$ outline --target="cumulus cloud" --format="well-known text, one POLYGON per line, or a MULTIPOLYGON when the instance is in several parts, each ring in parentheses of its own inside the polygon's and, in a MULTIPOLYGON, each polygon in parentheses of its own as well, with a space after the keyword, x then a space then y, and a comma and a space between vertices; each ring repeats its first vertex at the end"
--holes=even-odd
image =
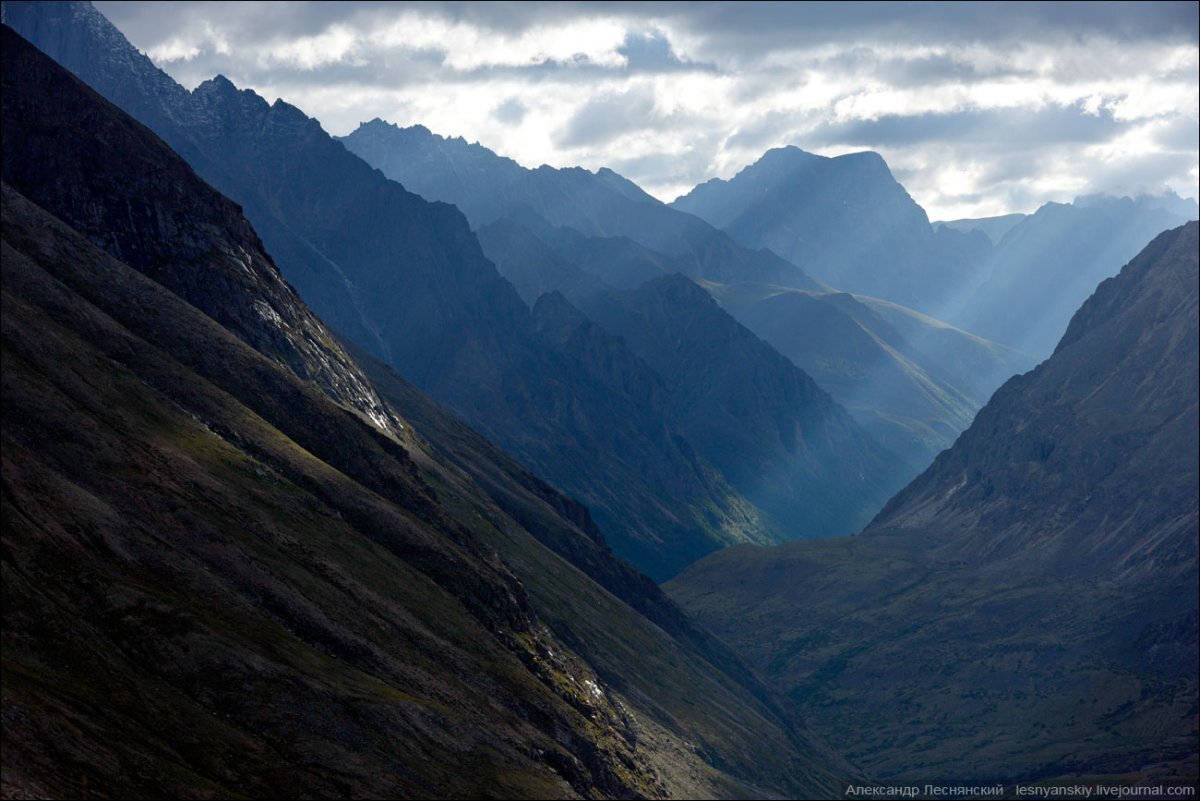
POLYGON ((658 119, 655 110, 655 98, 653 89, 649 87, 638 87, 628 91, 600 96, 589 100, 575 112, 557 139, 558 143, 565 148, 575 148, 606 143, 617 137, 654 126, 658 119))
POLYGON ((1082 192, 1171 188, 1183 195, 1196 195, 1200 52, 1196 3, 857 3, 853 4, 564 2, 560 3, 97 3, 97 7, 175 78, 189 88, 219 72, 269 98, 282 97, 319 119, 329 132, 343 134, 375 116, 477 141, 527 165, 612 167, 666 200, 713 176, 728 177, 772 147, 791 144, 830 156, 867 148, 881 152, 913 196, 937 219, 1032 210, 1046 200, 1068 200, 1082 192))
POLYGON ((494 118, 503 123, 511 125, 516 125, 521 123, 528 111, 528 107, 516 97, 510 97, 494 108, 492 114, 494 118))

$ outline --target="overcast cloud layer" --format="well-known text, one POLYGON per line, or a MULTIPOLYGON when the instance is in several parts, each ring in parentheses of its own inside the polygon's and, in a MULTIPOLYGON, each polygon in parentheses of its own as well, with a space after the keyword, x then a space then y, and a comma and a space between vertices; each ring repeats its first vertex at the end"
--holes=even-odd
POLYGON ((881 152, 901 182, 934 220, 1032 210, 1047 200, 1068 201, 1078 194, 1156 192, 1168 187, 1185 196, 1197 196, 1200 102, 1197 3, 1066 4, 506 3, 181 3, 97 2, 96 6, 161 67, 189 88, 218 73, 273 100, 279 96, 320 120, 330 133, 345 134, 374 116, 403 125, 421 123, 439 134, 466 137, 527 165, 611 167, 666 201, 711 177, 728 177, 772 147, 789 144, 829 156, 869 148, 881 152))

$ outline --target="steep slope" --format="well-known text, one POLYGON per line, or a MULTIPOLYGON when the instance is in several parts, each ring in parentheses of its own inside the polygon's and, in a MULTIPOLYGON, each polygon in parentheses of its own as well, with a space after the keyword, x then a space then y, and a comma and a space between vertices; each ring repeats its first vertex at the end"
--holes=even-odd
MULTIPOLYGON (((46 96, 59 92, 78 95, 69 79, 41 66, 25 45, 23 61, 14 56, 13 68, 29 71, 30 75, 11 75, 5 82, 2 177, 36 203, 50 208, 106 251, 180 295, 260 352, 289 366, 300 379, 315 382, 333 399, 362 413, 385 430, 396 430, 396 421, 388 420, 377 396, 328 332, 286 284, 237 206, 214 192, 162 142, 147 136, 138 123, 95 102, 45 104, 46 96), (113 158, 132 139, 142 148, 113 158), (81 139, 80 127, 90 134, 81 139)), ((6 33, 5 42, 20 51, 23 43, 6 33)))
POLYGON ((902 306, 877 299, 843 293, 814 293, 768 285, 707 283, 704 287, 740 322, 801 368, 850 411, 872 436, 916 467, 910 478, 930 463, 936 454, 950 445, 994 390, 1009 377, 1033 365, 1033 359, 1011 349, 981 339, 902 306))
POLYGON ((80 226, 76 232, 7 186, 3 187, 4 789, 5 796, 317 795, 390 796, 657 796, 754 794, 737 776, 787 792, 829 792, 833 772, 854 773, 774 709, 748 670, 690 623, 643 577, 613 558, 584 509, 542 483, 390 373, 384 400, 284 283, 236 207, 209 189, 157 139, 4 29, 4 172, 80 226), (329 382, 294 368, 309 336, 317 339, 329 382), (433 445, 389 406, 399 398, 444 445, 433 445), (344 386, 369 389, 375 417, 359 410, 344 386), (436 453, 453 453, 489 486, 485 489, 436 453), (136 269, 113 258, 117 251, 153 256, 136 269), (138 214, 147 192, 157 205, 154 225, 138 214), (71 115, 72 126, 45 125, 42 116, 71 115), (246 305, 274 315, 240 316, 246 305))
POLYGON ((590 237, 625 237, 677 260, 689 276, 720 281, 753 280, 806 288, 820 287, 800 269, 769 251, 744 248, 704 221, 666 206, 611 170, 601 169, 595 174, 581 168, 554 169, 544 165, 532 171, 479 145, 437 136, 421 125, 403 129, 375 118, 341 140, 347 148, 424 198, 455 203, 477 229, 502 217, 519 217, 521 212, 533 212, 554 226, 573 228, 590 237))
POLYGON ((151 127, 212 185, 240 204, 288 279, 325 322, 395 368, 549 480, 587 502, 622 553, 638 559, 638 565, 660 579, 671 575, 693 556, 735 541, 766 541, 768 529, 721 476, 649 410, 635 408, 621 388, 603 386, 572 368, 587 354, 563 354, 562 343, 544 343, 531 312, 483 254, 459 211, 443 203, 428 203, 368 166, 321 130, 319 124, 282 100, 272 104, 218 76, 189 93, 180 90, 87 3, 5 3, 5 18, 106 97, 122 102, 127 113, 151 127))
POLYGON ((771 150, 730 180, 712 179, 672 203, 672 207, 694 214, 721 229, 746 247, 767 248, 799 265, 820 281, 844 290, 888 299, 938 317, 946 298, 972 278, 978 264, 990 252, 990 242, 983 233, 963 233, 946 227, 935 231, 925 213, 893 177, 880 155, 868 151, 829 159, 790 146, 771 150))
POLYGON ((592 296, 583 307, 601 325, 619 336, 657 373, 690 441, 721 470, 741 493, 776 520, 791 540, 854 532, 874 514, 874 508, 908 478, 907 466, 877 445, 811 378, 723 311, 706 291, 682 275, 670 275, 646 283, 634 291, 592 296))
POLYGON ((1116 198, 1103 196, 1077 199, 1073 204, 1048 203, 1009 229, 980 272, 980 278, 953 318, 973 332, 1044 358, 1061 338, 1072 315, 1099 282, 1113 275, 1159 233, 1197 218, 1196 203, 1169 195, 1161 197, 1116 198))
POLYGON ((538 648, 561 648, 540 626, 519 583, 461 525, 446 518, 399 448, 381 439, 163 289, 101 254, 4 187, 4 786, 50 796, 101 795, 281 794, 365 794, 480 793, 482 778, 518 794, 589 794, 597 781, 579 759, 588 729, 531 666, 538 648), (519 722, 523 706, 576 732, 576 747, 546 752, 563 761, 560 775, 530 756, 529 743, 554 750, 553 730, 519 722), (361 484, 310 454, 337 448, 366 469, 361 484), (313 431, 299 443, 238 399, 254 393, 259 411, 313 431), (454 738, 479 756, 475 775, 451 770, 454 738), (171 352, 200 354, 194 372, 171 356, 171 352), (166 339, 165 352, 138 334, 166 339))
POLYGON ((669 585, 669 592, 757 665, 824 734, 876 776, 897 781, 931 776, 984 782, 1063 778, 1134 782, 1194 780, 1197 765, 1197 546, 1200 484, 1198 402, 1197 223, 1161 234, 1079 309, 1051 359, 1000 388, 959 441, 891 502, 859 537, 762 549, 738 548, 703 560, 669 585))
POLYGON ((1058 574, 1101 569, 1122 574, 1134 568, 1133 558, 1153 575, 1187 572, 1195 559, 1196 485, 1198 475, 1197 432, 1197 223, 1161 234, 1114 278, 1105 280, 1073 317, 1053 356, 1034 371, 1007 383, 953 448, 941 456, 930 469, 891 501, 865 534, 921 528, 948 534, 954 550, 973 560, 1038 549, 1037 561, 1058 574), (1021 511, 1027 505, 1040 512, 1032 522, 1021 511), (1049 529, 1044 521, 1059 521, 1049 529))
POLYGON ((575 350, 604 356, 592 361, 610 372, 620 365, 611 382, 632 386, 641 406, 663 406, 697 450, 720 470, 740 493, 768 515, 786 540, 854 532, 869 520, 890 494, 917 472, 874 442, 811 378, 724 312, 704 290, 682 275, 661 276, 631 291, 617 291, 562 258, 528 231, 505 219, 480 229, 481 245, 527 300, 536 296, 535 315, 543 322, 543 330, 569 331, 581 341, 603 337, 570 303, 628 346, 630 351, 592 344, 575 350), (632 385, 627 376, 646 374, 632 385), (644 364, 639 372, 630 363, 644 364))

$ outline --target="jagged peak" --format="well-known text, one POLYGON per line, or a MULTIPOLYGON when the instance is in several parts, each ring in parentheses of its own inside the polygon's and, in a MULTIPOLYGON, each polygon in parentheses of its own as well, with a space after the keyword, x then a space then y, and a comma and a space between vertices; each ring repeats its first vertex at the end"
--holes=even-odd
POLYGON ((231 99, 239 96, 259 101, 263 106, 268 105, 266 100, 251 89, 239 89, 232 81, 221 73, 200 83, 192 92, 193 97, 204 100, 215 98, 226 99, 231 99))

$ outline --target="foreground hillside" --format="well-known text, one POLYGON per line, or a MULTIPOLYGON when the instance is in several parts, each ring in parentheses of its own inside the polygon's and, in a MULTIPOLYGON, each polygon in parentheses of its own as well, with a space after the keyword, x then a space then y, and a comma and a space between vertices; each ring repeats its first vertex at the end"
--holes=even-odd
POLYGON ((692 625, 647 579, 613 557, 584 508, 539 481, 385 368, 372 363, 370 377, 294 294, 235 205, 213 191, 155 136, 111 106, 6 28, 3 41, 3 720, 5 797, 311 796, 602 797, 827 793, 849 769, 779 710, 738 660, 692 625))

